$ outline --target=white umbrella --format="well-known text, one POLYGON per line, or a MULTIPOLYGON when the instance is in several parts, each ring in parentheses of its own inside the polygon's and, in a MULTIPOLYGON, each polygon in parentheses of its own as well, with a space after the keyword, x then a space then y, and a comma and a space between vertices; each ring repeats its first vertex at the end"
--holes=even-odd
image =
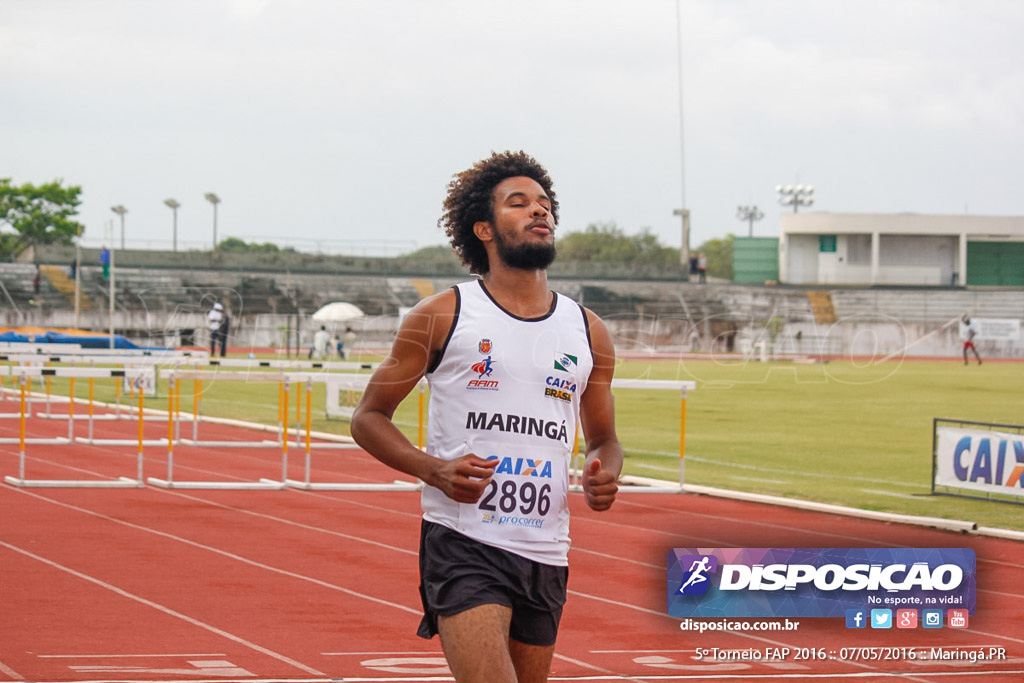
POLYGON ((365 315, 361 309, 353 304, 346 302, 333 302, 322 307, 312 314, 312 320, 319 322, 327 322, 332 323, 347 322, 365 317, 365 315))

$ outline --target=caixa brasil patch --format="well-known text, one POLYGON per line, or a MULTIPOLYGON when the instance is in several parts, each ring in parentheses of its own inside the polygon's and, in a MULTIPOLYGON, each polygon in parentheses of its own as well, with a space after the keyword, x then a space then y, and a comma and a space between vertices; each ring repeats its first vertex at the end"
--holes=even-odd
POLYGON ((667 610, 674 617, 844 617, 848 609, 895 608, 957 608, 974 615, 976 583, 974 550, 961 548, 676 548, 669 551, 667 561, 667 610))

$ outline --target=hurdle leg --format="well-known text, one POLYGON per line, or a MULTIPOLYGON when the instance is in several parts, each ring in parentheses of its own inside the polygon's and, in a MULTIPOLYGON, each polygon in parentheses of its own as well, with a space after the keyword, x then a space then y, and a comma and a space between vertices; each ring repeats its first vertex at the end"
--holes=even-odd
POLYGON ((301 394, 298 383, 296 383, 296 418, 295 422, 296 426, 296 442, 295 444, 297 448, 301 446, 301 394))
POLYGON ((140 486, 143 485, 143 451, 144 429, 144 392, 140 386, 138 393, 139 404, 138 405, 138 453, 137 476, 137 480, 140 486))
POLYGON ((175 435, 175 439, 180 439, 180 411, 181 389, 181 384, 180 379, 174 379, 175 387, 174 391, 175 395, 174 410, 176 418, 175 435))
POLYGON ((197 378, 194 382, 193 418, 193 441, 198 441, 198 426, 201 395, 201 387, 202 381, 197 378))
POLYGON ((168 442, 167 465, 167 483, 173 482, 173 452, 175 428, 174 410, 175 390, 174 381, 172 378, 168 383, 168 422, 168 442))
POLYGON ((69 378, 69 394, 68 417, 68 438, 72 443, 74 440, 74 409, 75 387, 75 377, 73 376, 69 378))
POLYGON ((25 477, 25 441, 26 419, 26 396, 27 392, 26 385, 26 378, 22 377, 20 383, 20 420, 19 435, 20 439, 19 462, 19 479, 24 481, 25 477))
POLYGON ((313 387, 311 379, 307 379, 306 404, 306 484, 310 483, 311 453, 312 402, 312 397, 313 387))
POLYGON ((686 430, 686 397, 687 391, 685 387, 681 389, 680 418, 680 442, 679 479, 680 487, 684 486, 685 478, 685 452, 686 430))
MULTIPOLYGON (((115 383, 115 416, 120 419, 121 411, 121 394, 122 384, 120 380, 115 383)), ((119 364, 116 367, 119 369, 123 366, 119 364)))
POLYGON ((284 413, 287 409, 287 403, 284 396, 284 385, 283 381, 278 383, 278 441, 281 442, 288 437, 287 436, 283 428, 284 422, 284 413))
POLYGON ((94 405, 94 377, 89 377, 88 404, 88 436, 90 443, 93 439, 93 427, 94 405))
POLYGON ((288 445, 288 417, 289 395, 289 381, 285 379, 282 383, 282 388, 284 401, 283 404, 283 424, 282 447, 282 481, 286 481, 287 477, 288 445))

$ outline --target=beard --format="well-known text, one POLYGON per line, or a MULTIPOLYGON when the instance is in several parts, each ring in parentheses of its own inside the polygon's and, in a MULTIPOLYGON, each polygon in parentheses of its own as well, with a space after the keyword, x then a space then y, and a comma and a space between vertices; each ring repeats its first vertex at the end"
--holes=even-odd
POLYGON ((512 245, 504 239, 499 231, 495 231, 494 241, 500 258, 508 267, 524 270, 539 270, 546 269, 554 260, 556 256, 556 250, 554 244, 523 243, 516 245, 512 245))

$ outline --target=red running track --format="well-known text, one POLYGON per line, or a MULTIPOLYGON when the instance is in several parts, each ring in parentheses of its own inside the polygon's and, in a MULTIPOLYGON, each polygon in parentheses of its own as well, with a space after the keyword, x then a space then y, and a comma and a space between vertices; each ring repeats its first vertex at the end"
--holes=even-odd
MULTIPOLYGON (((416 565, 419 518, 418 494, 392 491, 266 491, 22 488, 3 484, 0 493, 0 681, 157 681, 174 680, 451 681, 438 644, 413 635, 419 620, 416 565)), ((1024 572, 1021 543, 688 494, 630 494, 622 495, 611 512, 598 514, 587 510, 580 496, 572 495, 573 527, 570 591, 553 667, 552 680, 587 681, 815 680, 1014 681, 1024 680, 1024 572), (978 556, 978 607, 967 630, 850 631, 840 619, 800 619, 799 630, 692 633, 666 614, 666 555, 672 547, 854 547, 858 546, 971 547, 978 556), (872 661, 795 659, 800 648, 866 648, 963 651, 1003 647, 1005 660, 977 662, 922 658, 872 661), (711 662, 694 658, 697 648, 759 653, 760 661, 711 662), (791 649, 786 659, 764 659, 781 648, 791 649)), ((78 444, 26 446, 26 479, 107 478, 134 474, 137 447, 78 444)), ((182 479, 235 481, 281 475, 281 448, 175 447, 176 475, 182 479)), ((399 478, 364 453, 353 450, 313 450, 315 481, 384 482, 399 478)), ((202 424, 200 437, 212 440, 273 438, 222 425, 202 424)), ((166 447, 144 447, 145 476, 165 476, 166 447)), ((0 444, 0 475, 17 473, 18 445, 0 444)), ((66 433, 67 421, 54 425, 31 419, 32 434, 66 433)), ((103 435, 133 433, 122 424, 97 422, 103 435)), ((166 435, 166 423, 145 424, 146 439, 166 435)), ((288 473, 302 461, 302 452, 291 446, 288 473)), ((0 420, 0 436, 10 436, 11 420, 0 420)))

